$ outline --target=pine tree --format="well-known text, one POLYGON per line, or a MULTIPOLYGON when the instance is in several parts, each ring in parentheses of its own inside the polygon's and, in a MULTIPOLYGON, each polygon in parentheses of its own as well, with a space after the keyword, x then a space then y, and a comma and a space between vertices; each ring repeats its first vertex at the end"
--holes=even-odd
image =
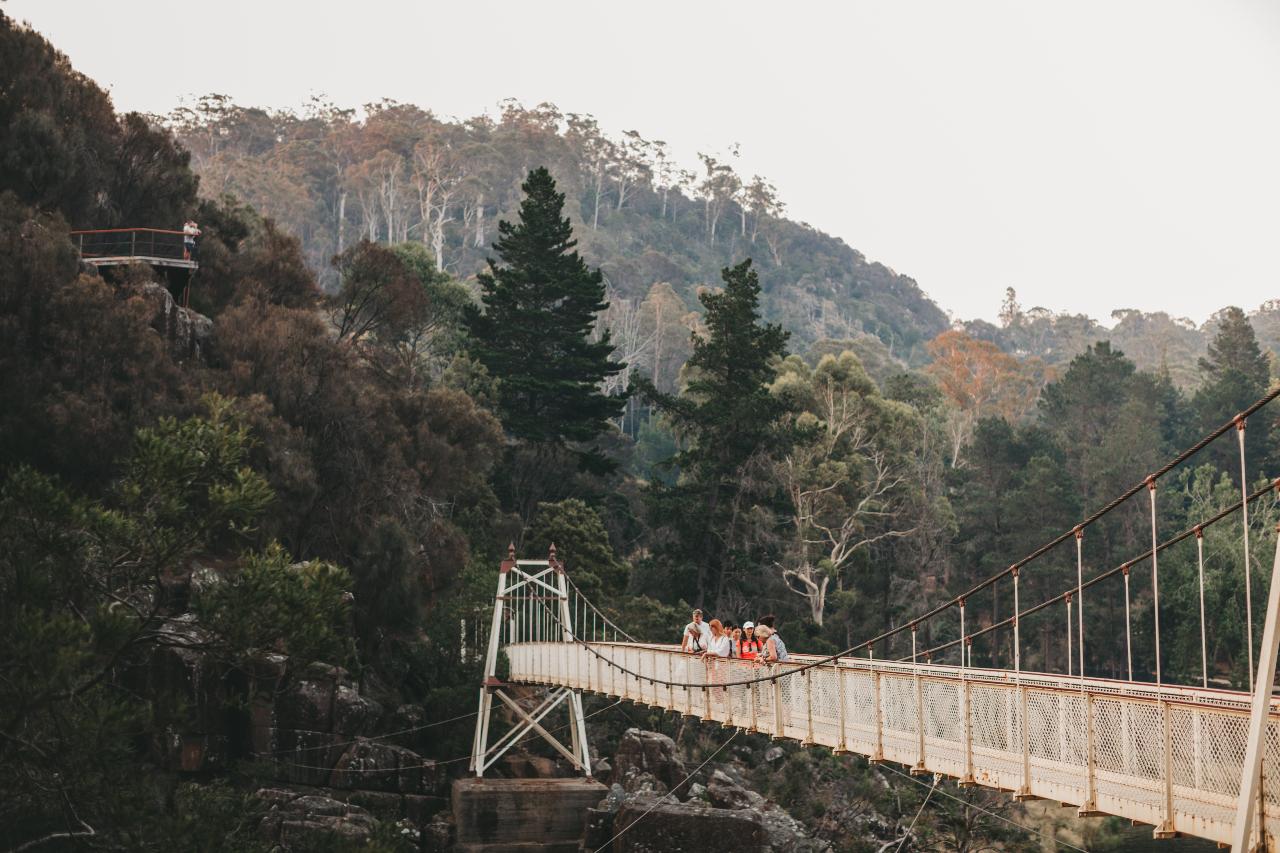
POLYGON ((1231 305, 1219 314, 1219 327, 1214 339, 1207 347, 1207 358, 1199 359, 1198 366, 1206 375, 1206 382, 1220 381, 1232 373, 1238 373, 1255 398, 1265 392, 1269 379, 1269 368, 1268 363, 1258 344, 1253 327, 1242 309, 1231 305))
POLYGON ((670 579, 699 605, 720 601, 728 578, 736 567, 754 565, 742 527, 746 524, 744 506, 764 505, 777 498, 778 486, 759 464, 786 452, 792 440, 783 418, 789 404, 768 392, 789 335, 777 325, 760 323, 758 279, 749 260, 723 271, 724 291, 702 295, 708 335, 694 339, 693 354, 687 364, 689 383, 680 397, 660 393, 648 382, 639 383, 640 389, 668 419, 685 448, 669 462, 680 468, 680 480, 673 486, 655 485, 652 492, 654 519, 672 533, 667 561, 679 575, 670 579))
MULTIPOLYGON (((605 395, 599 390, 602 380, 619 372, 625 366, 609 359, 614 349, 607 331, 595 342, 591 338, 598 314, 607 307, 601 271, 590 269, 578 253, 569 220, 562 215, 565 195, 556 191, 555 181, 545 167, 531 171, 525 183, 518 223, 499 222, 500 239, 493 245, 502 263, 489 259, 489 271, 479 275, 484 311, 472 308, 466 318, 472 339, 471 352, 499 382, 499 414, 509 434, 541 447, 590 442, 608 429, 609 419, 620 414, 626 397, 605 395)), ((598 451, 577 449, 580 463, 589 470, 608 470, 609 463, 598 451)))
MULTIPOLYGON (((1219 313, 1217 333, 1207 348, 1206 356, 1198 361, 1204 379, 1193 398, 1197 427, 1201 433, 1219 426, 1265 394, 1270 382, 1269 364, 1257 341, 1254 330, 1242 309, 1232 306, 1219 313)), ((1271 451, 1266 422, 1254 417, 1246 431, 1246 460, 1249 479, 1253 479, 1265 472, 1261 470, 1271 451)), ((1229 472, 1238 483, 1239 476, 1238 446, 1232 433, 1231 441, 1219 440, 1208 451, 1209 460, 1229 472)))

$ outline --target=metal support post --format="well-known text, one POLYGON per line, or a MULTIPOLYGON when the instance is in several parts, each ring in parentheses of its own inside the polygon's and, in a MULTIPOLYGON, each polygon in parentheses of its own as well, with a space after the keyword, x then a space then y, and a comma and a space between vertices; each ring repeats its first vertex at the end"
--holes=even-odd
POLYGON ((1017 686, 1020 706, 1020 724, 1022 763, 1022 784, 1015 796, 1016 799, 1025 800, 1033 797, 1031 789, 1030 751, 1028 716, 1027 688, 1020 682, 1017 686))
POLYGON ((1133 667, 1131 633, 1130 574, 1130 564, 1126 563, 1122 567, 1122 573, 1124 578, 1125 600, 1125 634, 1127 669, 1127 680, 1133 682, 1133 667))
POLYGON ((1173 838, 1177 836, 1174 813, 1173 772, 1171 726, 1172 709, 1170 703, 1162 700, 1160 704, 1162 721, 1163 747, 1163 820, 1153 831, 1153 837, 1157 839, 1173 838))
POLYGON ((1235 421, 1237 431, 1239 450, 1242 504, 1242 526, 1244 557, 1247 647, 1248 657, 1249 689, 1253 690, 1254 658, 1254 649, 1252 633, 1251 568, 1250 552, 1248 488, 1245 449, 1246 419, 1237 414, 1235 421))
MULTIPOLYGON (((581 767, 585 776, 590 778, 592 773, 581 693, 577 690, 573 690, 569 698, 568 709, 573 750, 581 762, 581 767)), ((562 642, 567 643, 566 649, 575 649, 569 605, 569 590, 563 564, 557 558, 555 545, 551 544, 549 550, 549 564, 554 568, 560 599, 560 619, 562 623, 562 642)))
POLYGON ((847 718, 846 703, 846 674, 837 657, 833 662, 837 683, 837 692, 838 708, 837 721, 838 725, 837 744, 834 754, 845 754, 849 751, 847 747, 847 741, 846 722, 847 718))
POLYGON ((784 716, 784 709, 780 674, 781 668, 780 664, 772 664, 773 674, 772 687, 774 710, 774 731, 772 735, 775 740, 785 735, 784 716))
POLYGON ((871 671, 875 717, 875 737, 874 750, 870 760, 874 762, 880 762, 884 761, 883 742, 883 713, 881 699, 881 679, 880 672, 873 667, 871 671))
MULTIPOLYGON (((1261 777, 1278 651, 1280 644, 1280 540, 1278 539, 1271 577, 1267 608, 1253 692, 1247 745, 1239 789, 1235 822, 1233 828, 1233 852, 1246 853, 1261 792, 1261 777)), ((1261 835, 1263 821, 1259 815, 1258 830, 1261 835)))
POLYGON ((925 766, 925 716, 923 700, 923 688, 920 673, 917 667, 914 674, 914 682, 917 718, 917 760, 915 766, 909 771, 914 775, 921 775, 927 772, 925 766))
POLYGON ((1095 742, 1095 729, 1093 695, 1089 693, 1083 693, 1086 730, 1086 796, 1078 811, 1079 817, 1088 817, 1101 815, 1096 806, 1096 765, 1095 742))
POLYGON ((811 667, 804 670, 804 687, 806 698, 806 736, 801 742, 801 746, 809 746, 814 744, 813 715, 812 681, 811 676, 813 671, 811 667))
POLYGON ((1146 479, 1150 501, 1151 538, 1152 546, 1151 550, 1152 572, 1155 661, 1156 685, 1162 684, 1161 639, 1160 620, 1160 608, 1158 562, 1158 548, 1156 506, 1156 492, 1157 488, 1154 476, 1149 475, 1146 479))
POLYGON ((1010 570, 1013 578, 1013 594, 1014 602, 1013 625, 1014 647, 1014 667, 1015 673, 1020 673, 1020 620, 1019 587, 1019 566, 1012 566, 1010 570))
MULTIPOLYGON (((965 738, 964 749, 965 770, 964 775, 960 782, 961 786, 968 787, 976 785, 974 773, 972 734, 971 683, 965 676, 962 669, 961 693, 964 737, 965 738)), ((972 637, 966 637, 962 649, 967 645, 971 663, 972 637)))
POLYGON ((1082 551, 1084 532, 1083 527, 1077 526, 1075 533, 1077 549, 1077 589, 1075 593, 1078 626, 1079 664, 1078 670, 1079 676, 1083 680, 1085 673, 1085 643, 1083 603, 1083 560, 1082 551))

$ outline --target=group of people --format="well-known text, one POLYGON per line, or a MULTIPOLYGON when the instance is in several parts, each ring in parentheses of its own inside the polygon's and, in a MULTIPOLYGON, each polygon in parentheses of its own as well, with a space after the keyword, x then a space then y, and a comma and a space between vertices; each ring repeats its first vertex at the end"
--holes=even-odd
POLYGON ((699 608, 692 611, 691 621, 684 629, 681 648, 682 652, 710 658, 734 658, 764 664, 787 662, 789 658, 785 643, 775 627, 776 617, 771 614, 760 618, 757 622, 747 621, 740 626, 722 623, 719 619, 704 620, 704 615, 699 608))

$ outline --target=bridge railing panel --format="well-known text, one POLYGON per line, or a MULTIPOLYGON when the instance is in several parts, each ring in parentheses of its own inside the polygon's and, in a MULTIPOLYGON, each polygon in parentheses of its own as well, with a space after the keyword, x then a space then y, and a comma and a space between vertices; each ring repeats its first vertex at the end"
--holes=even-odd
POLYGON ((845 706, 845 725, 846 745, 849 750, 868 755, 874 755, 876 750, 877 716, 877 706, 872 672, 846 669, 843 673, 845 684, 844 696, 845 706))
POLYGON ((808 672, 811 691, 812 729, 811 739, 818 743, 834 747, 841 743, 841 724, 840 699, 842 692, 840 681, 844 676, 844 671, 840 668, 818 667, 808 672))

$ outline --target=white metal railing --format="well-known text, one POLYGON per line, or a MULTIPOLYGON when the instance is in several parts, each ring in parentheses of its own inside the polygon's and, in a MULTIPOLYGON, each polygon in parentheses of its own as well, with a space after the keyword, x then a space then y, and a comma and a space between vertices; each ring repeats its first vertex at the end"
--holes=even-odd
MULTIPOLYGON (((792 662, 771 667, 730 659, 707 662, 671 646, 551 641, 507 644, 511 681, 552 685, 617 697, 732 726, 908 765, 916 772, 939 772, 972 784, 1078 805, 1084 814, 1113 814, 1156 826, 1161 834, 1176 832, 1230 843, 1248 737, 1250 693, 935 665, 845 658, 796 672, 816 658, 795 655, 792 662)), ((1266 731, 1263 804, 1269 844, 1280 834, 1280 708, 1273 701, 1266 731)))

